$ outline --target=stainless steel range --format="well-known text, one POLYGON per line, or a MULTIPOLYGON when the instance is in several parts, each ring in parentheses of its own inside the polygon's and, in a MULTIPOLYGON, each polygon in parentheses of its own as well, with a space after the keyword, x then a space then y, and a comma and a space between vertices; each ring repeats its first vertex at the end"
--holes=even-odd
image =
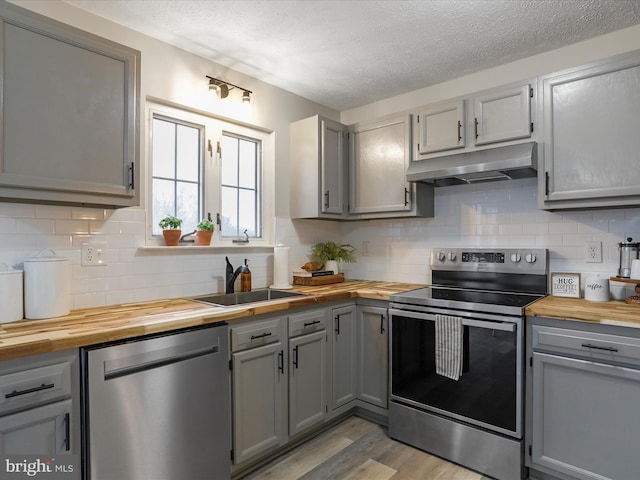
POLYGON ((391 295, 390 323, 391 333, 391 385, 389 415, 389 433, 391 437, 500 480, 511 480, 524 478, 523 454, 524 312, 526 306, 546 295, 548 282, 548 253, 546 249, 510 249, 438 248, 431 251, 432 287, 391 295))

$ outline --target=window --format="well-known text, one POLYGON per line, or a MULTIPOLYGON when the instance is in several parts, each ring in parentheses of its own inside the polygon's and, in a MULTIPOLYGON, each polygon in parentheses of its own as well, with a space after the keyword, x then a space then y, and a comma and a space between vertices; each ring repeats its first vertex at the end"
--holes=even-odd
MULTIPOLYGON (((150 102, 151 131, 150 152, 151 178, 150 193, 152 236, 161 236, 161 231, 157 223, 166 215, 175 215, 183 220, 182 228, 183 234, 195 230, 199 220, 210 215, 213 220, 219 222, 214 233, 214 245, 233 245, 232 239, 243 238, 245 230, 252 244, 269 244, 273 229, 273 153, 270 133, 257 129, 174 107, 150 102)), ((152 242, 160 242, 156 237, 152 242)))
POLYGON ((153 164, 152 187, 153 194, 152 209, 153 233, 159 235, 161 231, 158 222, 167 215, 173 215, 183 220, 182 230, 186 232, 195 230, 202 213, 202 127, 195 126, 173 119, 157 116, 153 117, 153 137, 152 148, 153 164))
POLYGON ((230 134, 225 132, 222 138, 221 163, 221 236, 226 237, 240 237, 245 233, 250 237, 261 237, 260 200, 259 184, 260 172, 260 156, 261 146, 259 141, 230 134))

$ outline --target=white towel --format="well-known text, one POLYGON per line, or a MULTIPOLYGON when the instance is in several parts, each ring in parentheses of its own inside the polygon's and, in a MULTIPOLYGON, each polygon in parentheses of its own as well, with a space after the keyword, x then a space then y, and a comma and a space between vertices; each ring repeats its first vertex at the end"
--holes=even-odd
POLYGON ((463 360, 463 329, 461 317, 442 315, 436 315, 435 329, 436 327, 435 336, 436 350, 435 354, 436 368, 436 373, 446 377, 457 381, 462 374, 463 360))

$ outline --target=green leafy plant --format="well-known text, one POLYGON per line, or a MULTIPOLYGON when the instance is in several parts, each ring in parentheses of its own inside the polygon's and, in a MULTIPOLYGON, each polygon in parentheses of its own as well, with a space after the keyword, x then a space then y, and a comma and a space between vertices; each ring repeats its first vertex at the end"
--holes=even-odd
POLYGON ((349 243, 338 244, 332 241, 317 243, 312 247, 311 256, 319 262, 319 263, 324 264, 329 260, 341 261, 350 263, 356 261, 355 248, 349 243))
POLYGON ((202 231, 214 231, 214 223, 210 220, 206 219, 202 219, 198 224, 197 226, 197 230, 202 231))
POLYGON ((182 220, 174 216, 169 215, 160 220, 158 226, 163 230, 179 230, 182 224, 182 220))

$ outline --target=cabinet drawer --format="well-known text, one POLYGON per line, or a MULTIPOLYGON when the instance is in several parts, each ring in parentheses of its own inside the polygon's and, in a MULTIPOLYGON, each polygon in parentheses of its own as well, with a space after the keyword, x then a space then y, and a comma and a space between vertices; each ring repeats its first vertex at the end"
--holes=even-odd
POLYGON ((307 334, 326 329, 326 309, 316 310, 289 316, 289 338, 291 338, 307 334))
POLYGON ((231 329, 231 346, 232 352, 236 352, 269 344, 281 341, 282 337, 280 327, 281 319, 274 319, 259 322, 244 326, 235 327, 231 329))
POLYGON ((611 362, 635 364, 640 365, 640 339, 622 336, 549 327, 533 326, 533 334, 532 345, 534 350, 542 350, 565 353, 571 355, 611 362))
POLYGON ((66 362, 17 372, 0 376, 0 415, 33 407, 40 404, 71 396, 71 364, 66 362))

